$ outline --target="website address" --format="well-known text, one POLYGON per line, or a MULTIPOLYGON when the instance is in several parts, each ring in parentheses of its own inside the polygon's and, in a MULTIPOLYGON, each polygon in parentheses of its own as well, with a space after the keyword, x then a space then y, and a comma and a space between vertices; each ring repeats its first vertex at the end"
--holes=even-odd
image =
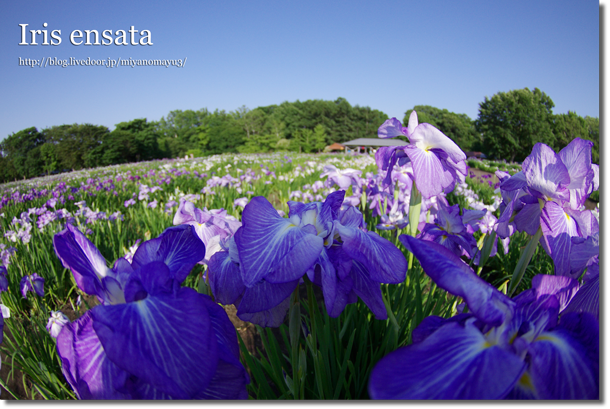
POLYGON ((107 68, 128 67, 132 68, 146 66, 175 67, 182 68, 186 65, 187 56, 183 59, 144 59, 122 58, 114 59, 110 58, 104 59, 94 59, 90 57, 82 59, 71 57, 68 59, 60 59, 56 57, 49 57, 38 59, 17 57, 19 58, 19 66, 33 67, 61 67, 63 68, 75 66, 102 66, 107 68))

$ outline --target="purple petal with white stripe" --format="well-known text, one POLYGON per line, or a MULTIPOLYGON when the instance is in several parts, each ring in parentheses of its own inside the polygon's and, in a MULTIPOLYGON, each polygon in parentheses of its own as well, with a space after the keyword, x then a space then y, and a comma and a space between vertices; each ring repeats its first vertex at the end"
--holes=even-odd
POLYGON ((254 197, 244 209, 242 219, 242 226, 235 234, 235 241, 239 254, 242 278, 246 287, 250 287, 274 271, 273 282, 289 282, 299 278, 308 270, 318 257, 323 247, 323 238, 304 232, 289 219, 281 218, 271 204, 263 197, 254 197))
POLYGON ((554 152, 552 148, 542 143, 536 143, 531 153, 523 162, 522 166, 529 188, 535 192, 539 198, 552 198, 566 201, 569 200, 569 190, 567 189, 570 183, 570 176, 566 167, 563 163, 559 155, 554 152))
MULTIPOLYGON (((582 344, 575 339, 568 331, 562 328, 557 328, 552 331, 542 333, 530 346, 528 350, 530 358, 529 372, 538 398, 543 399, 563 400, 586 399, 599 399, 599 374, 596 370, 596 365, 591 360, 582 344)), ((595 326, 592 322, 587 330, 597 332, 595 326)))
POLYGON ((365 232, 359 229, 346 227, 336 223, 336 228, 343 242, 343 249, 349 256, 363 264, 368 271, 372 280, 382 283, 399 283, 405 280, 407 267, 407 263, 404 255, 396 246, 386 239, 373 232, 365 232))
POLYGON ((216 339, 213 335, 211 323, 204 295, 199 294, 190 288, 182 287, 176 296, 168 295, 149 296, 138 302, 109 306, 98 307, 92 310, 93 326, 108 357, 122 369, 139 378, 159 391, 176 399, 191 399, 201 393, 212 379, 216 370, 218 348, 216 339))
POLYGON ((99 251, 88 238, 83 235, 77 228, 69 224, 67 224, 65 229, 54 236, 53 240, 55 251, 65 267, 71 270, 77 285, 81 290, 90 295, 96 295, 104 300, 105 296, 101 282, 102 277, 114 274, 107 266, 106 262, 99 251))
POLYGON ((501 399, 510 391, 525 369, 525 363, 514 354, 497 346, 490 346, 483 335, 471 320, 463 324, 453 322, 445 324, 421 342, 398 349, 380 360, 372 372, 369 384, 369 393, 373 399, 501 399))
POLYGON ((434 281, 440 287, 452 294, 463 297, 466 303, 474 315, 482 321, 492 326, 500 325, 514 314, 514 302, 475 274, 460 258, 442 246, 436 243, 417 239, 410 236, 402 235, 398 238, 408 250, 412 252, 419 261, 423 269, 434 281))
POLYGON ((195 232, 193 226, 187 224, 168 228, 157 238, 146 241, 140 245, 133 256, 132 265, 134 269, 139 268, 154 261, 163 261, 169 268, 171 273, 178 282, 182 282, 198 262, 204 259, 205 255, 205 246, 195 232))
POLYGON ((57 350, 62 363, 62 371, 66 379, 76 393, 79 399, 129 399, 129 395, 119 392, 129 375, 109 360, 93 327, 91 311, 87 311, 82 317, 75 321, 66 325, 59 334, 57 338, 57 350))

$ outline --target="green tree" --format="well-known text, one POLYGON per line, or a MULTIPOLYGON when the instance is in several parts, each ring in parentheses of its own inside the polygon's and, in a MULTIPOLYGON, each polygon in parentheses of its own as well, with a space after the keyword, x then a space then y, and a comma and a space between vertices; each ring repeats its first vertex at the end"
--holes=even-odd
POLYGON ((574 139, 577 138, 587 139, 588 135, 588 128, 585 119, 573 112, 568 111, 568 114, 556 114, 553 118, 553 132, 555 139, 555 146, 552 147, 557 151, 562 149, 574 139))
POLYGON ((598 117, 593 117, 585 116, 585 122, 587 126, 588 133, 586 138, 594 143, 592 151, 592 161, 597 164, 601 163, 600 162, 599 150, 600 140, 599 128, 600 122, 598 117))
POLYGON ((322 151, 326 147, 327 143, 326 139, 327 139, 326 131, 324 125, 319 124, 314 128, 311 140, 312 149, 317 151, 318 153, 322 151))
POLYGON ((42 164, 40 158, 40 151, 39 146, 45 143, 45 136, 38 131, 36 127, 31 127, 12 134, 3 140, 0 144, 0 148, 5 159, 7 169, 5 173, 7 180, 22 178, 27 178, 37 176, 42 170, 42 164))
POLYGON ((499 159, 505 159, 511 161, 523 161, 530 153, 535 143, 542 142, 550 146, 554 146, 554 137, 552 129, 553 121, 552 109, 554 104, 551 98, 537 88, 532 91, 525 89, 497 93, 490 98, 485 97, 485 101, 479 104, 479 115, 475 123, 476 130, 483 135, 484 152, 490 156, 499 159))
POLYGON ((54 126, 43 130, 47 140, 55 145, 55 149, 60 169, 70 169, 74 170, 81 169, 85 167, 94 167, 100 165, 98 151, 96 148, 102 145, 103 139, 109 132, 108 128, 104 126, 98 126, 90 124, 74 124, 68 125, 54 126))
POLYGON ((58 169, 59 162, 57 156, 55 145, 52 143, 47 142, 40 146, 40 153, 43 166, 43 170, 47 175, 54 171, 58 169))

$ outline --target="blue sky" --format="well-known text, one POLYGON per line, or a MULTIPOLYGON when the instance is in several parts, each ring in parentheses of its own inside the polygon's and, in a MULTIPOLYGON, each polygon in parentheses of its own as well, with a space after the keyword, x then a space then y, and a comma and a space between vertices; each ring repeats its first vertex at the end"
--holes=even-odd
POLYGON ((599 2, 587 1, 530 0, 526 1, 285 1, 174 1, 170 2, 72 1, 25 1, 3 2, 0 17, 1 76, 0 89, 0 139, 31 126, 42 128, 60 124, 89 123, 113 128, 115 124, 137 118, 157 120, 176 109, 223 109, 230 112, 243 105, 251 108, 297 100, 346 98, 352 105, 368 106, 403 120, 404 112, 416 105, 430 105, 477 118, 479 102, 500 91, 537 87, 550 96, 555 104, 554 113, 575 112, 582 116, 599 116, 599 2), (19 58, 70 59, 188 59, 184 68, 170 67, 19 67, 19 58), (137 30, 150 30, 153 46, 73 46, 69 39, 72 30, 129 30, 132 25, 137 30), (45 29, 62 31, 60 46, 21 46, 21 24, 28 24, 27 29, 45 29))

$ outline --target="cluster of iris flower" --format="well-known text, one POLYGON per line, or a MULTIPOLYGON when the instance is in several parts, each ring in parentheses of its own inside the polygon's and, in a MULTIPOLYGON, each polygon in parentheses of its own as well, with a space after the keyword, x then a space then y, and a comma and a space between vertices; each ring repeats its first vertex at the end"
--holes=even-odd
POLYGON ((247 399, 246 385, 250 380, 239 359, 239 350, 235 330, 225 311, 209 297, 181 284, 192 269, 205 255, 205 246, 191 225, 169 227, 157 238, 141 243, 130 262, 123 258, 118 259, 112 268, 108 268, 98 249, 75 226, 69 225, 54 237, 55 251, 65 267, 70 269, 78 286, 83 292, 97 297, 101 304, 89 310, 72 323, 55 316, 53 323, 64 375, 80 399, 247 399))
POLYGON ((409 172, 425 201, 435 199, 431 206, 433 223, 423 223, 421 216, 417 237, 402 235, 398 239, 419 261, 424 270, 438 286, 452 294, 463 298, 469 311, 447 319, 435 316, 426 317, 412 333, 413 343, 385 356, 372 371, 369 386, 370 396, 377 399, 599 399, 599 229, 597 220, 591 212, 583 209, 584 202, 591 192, 599 187, 597 166, 591 163, 591 142, 575 139, 558 154, 546 145, 537 144, 523 164, 523 171, 511 176, 504 172, 497 172, 503 199, 498 220, 484 209, 460 212, 457 206, 449 207, 444 196, 465 173, 452 154, 453 142, 429 124, 418 124, 414 111, 406 129, 394 117, 379 128, 379 137, 407 136, 411 142, 409 146, 381 148, 376 156, 380 171, 386 171, 385 186, 391 181, 390 174, 395 166, 412 168, 409 172), (541 244, 554 261, 556 275, 540 275, 533 279, 532 288, 511 299, 481 279, 460 257, 473 257, 476 244, 472 235, 478 228, 485 233, 496 232, 507 248, 509 237, 517 230, 542 237, 541 244), (578 280, 586 268, 582 287, 578 280))
POLYGON ((224 304, 236 304, 238 318, 263 326, 277 327, 284 321, 289 305, 289 297, 306 274, 311 282, 322 288, 326 310, 331 317, 338 317, 347 304, 356 302, 358 296, 365 302, 378 319, 388 319, 381 292, 380 283, 399 283, 405 280, 407 265, 404 255, 392 243, 373 232, 366 231, 362 215, 356 208, 344 202, 345 191, 338 191, 329 194, 324 202, 304 203, 289 201, 289 218, 282 218, 265 197, 255 197, 246 205, 242 215, 242 226, 228 239, 221 241, 222 250, 214 254, 209 261, 208 279, 216 300, 224 304))
POLYGON ((447 319, 436 316, 427 317, 412 333, 413 343, 389 354, 380 360, 371 373, 369 391, 372 399, 599 399, 599 324, 595 316, 587 312, 574 312, 569 309, 580 291, 576 280, 568 277, 549 275, 537 275, 532 282, 532 288, 511 299, 481 279, 456 255, 437 243, 402 235, 400 240, 419 260, 424 270, 438 286, 457 296, 463 297, 470 311, 447 319))
POLYGON ((545 144, 537 143, 522 165, 522 171, 512 176, 498 171, 503 202, 500 208, 502 213, 499 220, 498 235, 505 237, 510 236, 515 230, 524 231, 533 236, 540 228, 544 237, 540 242, 554 261, 557 275, 569 275, 569 260, 572 238, 577 237, 585 238, 600 230, 598 223, 590 210, 582 210, 583 205, 591 192, 599 188, 599 166, 591 163, 591 154, 592 142, 576 138, 557 154, 545 144))

